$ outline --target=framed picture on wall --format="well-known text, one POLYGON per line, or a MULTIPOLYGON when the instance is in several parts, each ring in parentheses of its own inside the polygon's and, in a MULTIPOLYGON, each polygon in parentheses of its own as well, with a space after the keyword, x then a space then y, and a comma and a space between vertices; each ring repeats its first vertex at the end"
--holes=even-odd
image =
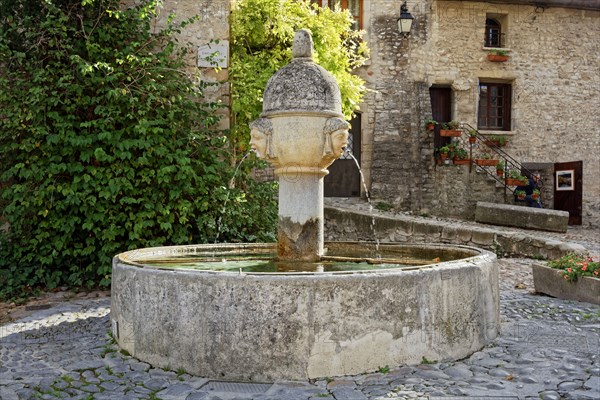
POLYGON ((574 191, 574 170, 562 170, 560 171, 556 171, 555 181, 556 183, 556 191, 574 191))

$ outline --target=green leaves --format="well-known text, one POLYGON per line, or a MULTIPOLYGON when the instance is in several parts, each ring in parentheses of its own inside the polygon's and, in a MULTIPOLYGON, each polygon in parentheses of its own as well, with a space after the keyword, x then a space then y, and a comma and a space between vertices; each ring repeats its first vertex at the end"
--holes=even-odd
POLYGON ((219 239, 232 241, 272 237, 274 222, 273 213, 261 210, 262 205, 272 206, 271 191, 260 191, 250 202, 233 189, 225 208, 226 188, 233 172, 224 152, 225 135, 212 127, 218 122, 217 105, 202 100, 200 88, 207 85, 183 70, 185 49, 177 45, 173 35, 180 25, 167 26, 164 31, 151 33, 150 28, 158 1, 143 1, 137 6, 121 10, 116 0, 62 0, 54 2, 33 2, 26 0, 0 0, 0 51, 3 72, 0 81, 0 224, 10 223, 9 232, 0 232, 0 298, 21 295, 37 287, 53 288, 59 285, 109 285, 112 256, 128 249, 153 246, 213 242, 217 236, 217 219, 224 225, 219 239), (267 216, 253 218, 260 211, 267 216))

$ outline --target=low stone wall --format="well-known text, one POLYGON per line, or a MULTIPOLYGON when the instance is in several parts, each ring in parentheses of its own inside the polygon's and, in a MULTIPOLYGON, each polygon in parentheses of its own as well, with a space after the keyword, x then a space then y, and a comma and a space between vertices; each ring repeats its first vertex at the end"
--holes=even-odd
POLYGON ((578 244, 563 242, 549 239, 532 234, 511 231, 503 232, 492 228, 464 225, 445 221, 431 220, 403 215, 398 215, 393 217, 350 211, 332 207, 325 207, 325 228, 326 240, 347 240, 374 241, 378 239, 382 242, 443 243, 467 245, 491 250, 502 256, 515 256, 550 259, 558 258, 569 252, 586 252, 585 247, 578 244))
POLYGON ((530 207, 500 204, 483 202, 476 202, 475 221, 492 225, 511 226, 528 229, 535 229, 563 233, 567 232, 568 227, 569 213, 566 211, 553 210, 530 207))

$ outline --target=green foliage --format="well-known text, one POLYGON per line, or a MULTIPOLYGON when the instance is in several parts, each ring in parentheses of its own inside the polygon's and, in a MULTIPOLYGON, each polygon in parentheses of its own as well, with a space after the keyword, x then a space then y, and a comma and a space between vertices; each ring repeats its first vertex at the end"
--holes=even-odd
POLYGON ((378 368, 377 372, 380 373, 386 374, 390 372, 390 367, 388 365, 384 365, 386 366, 380 367, 378 368))
POLYGON ((375 204, 375 208, 378 210, 385 211, 389 211, 393 209, 394 207, 392 204, 385 202, 380 201, 375 204))
POLYGON ((263 185, 252 195, 243 195, 238 188, 228 189, 233 170, 224 153, 225 136, 212 128, 219 118, 214 114, 219 105, 202 101, 206 84, 186 72, 185 59, 190 57, 188 47, 177 43, 176 34, 194 18, 175 25, 172 17, 165 28, 156 32, 155 15, 159 0, 146 0, 131 8, 121 9, 117 0, 0 0, 0 208, 11 229, 0 233, 0 297, 12 297, 36 287, 54 288, 59 285, 107 286, 110 282, 111 258, 121 251, 141 247, 210 242, 217 236, 217 219, 222 220, 221 241, 273 238, 274 212, 257 210, 272 201, 272 189, 263 185))
POLYGON ((548 266, 562 271, 564 279, 570 282, 576 282, 580 276, 598 277, 600 273, 600 263, 597 257, 595 258, 583 255, 573 253, 569 253, 558 259, 554 260, 548 262, 548 266))
POLYGON ((421 364, 428 365, 432 364, 436 364, 438 362, 435 360, 430 360, 428 359, 424 356, 422 356, 421 364))
POLYGON ((350 29, 352 21, 350 14, 346 11, 333 11, 329 9, 321 9, 307 1, 289 0, 236 0, 234 4, 231 21, 231 63, 229 72, 232 82, 232 109, 234 118, 233 131, 234 142, 242 154, 248 151, 249 132, 248 123, 257 118, 262 110, 262 94, 268 80, 276 71, 291 61, 291 46, 295 32, 300 29, 307 28, 312 32, 315 46, 315 61, 335 77, 339 85, 342 96, 344 114, 349 119, 358 106, 365 90, 364 81, 357 76, 350 74, 352 70, 362 64, 368 51, 364 42, 360 40, 361 34, 350 29))

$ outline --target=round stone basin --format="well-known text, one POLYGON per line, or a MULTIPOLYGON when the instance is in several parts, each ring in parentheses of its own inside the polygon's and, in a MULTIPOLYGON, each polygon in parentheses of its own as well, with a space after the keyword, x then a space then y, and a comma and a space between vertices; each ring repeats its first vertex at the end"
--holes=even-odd
POLYGON ((373 244, 337 242, 326 244, 326 256, 318 263, 285 263, 273 261, 275 244, 241 244, 178 246, 134 250, 116 256, 113 261, 111 320, 114 337, 120 346, 135 357, 158 367, 184 370, 191 374, 213 378, 252 381, 287 379, 309 379, 372 372, 385 365, 416 364, 424 359, 443 361, 463 358, 486 345, 497 336, 499 327, 498 273, 495 254, 465 246, 384 244, 377 249, 373 244))

